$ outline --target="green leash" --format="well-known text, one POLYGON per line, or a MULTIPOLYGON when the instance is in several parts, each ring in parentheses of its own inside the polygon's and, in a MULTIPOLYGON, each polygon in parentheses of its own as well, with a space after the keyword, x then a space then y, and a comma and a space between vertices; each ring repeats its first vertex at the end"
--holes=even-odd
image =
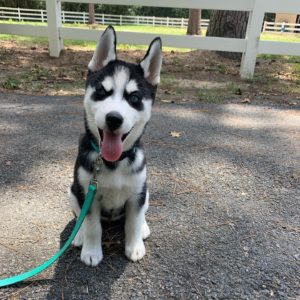
POLYGON ((79 216, 77 220, 74 228, 70 236, 62 248, 53 256, 49 260, 45 262, 41 265, 33 269, 21 274, 8 278, 0 280, 0 287, 8 286, 25 280, 38 274, 53 264, 67 249, 71 244, 73 240, 78 232, 88 212, 95 197, 97 190, 98 181, 97 180, 97 176, 101 169, 103 162, 100 156, 95 160, 93 167, 93 177, 90 183, 88 188, 88 192, 85 198, 84 203, 79 216))

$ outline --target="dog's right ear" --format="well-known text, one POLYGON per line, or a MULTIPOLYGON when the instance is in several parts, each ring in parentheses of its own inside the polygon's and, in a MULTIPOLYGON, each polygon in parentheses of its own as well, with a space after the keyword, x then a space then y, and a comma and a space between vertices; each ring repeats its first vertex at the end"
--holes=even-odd
POLYGON ((96 47, 96 49, 91 60, 88 65, 88 69, 93 72, 98 71, 104 67, 111 61, 116 59, 116 34, 114 29, 112 26, 108 26, 101 36, 96 47))
POLYGON ((160 75, 162 63, 162 44, 161 39, 157 36, 151 43, 145 56, 141 62, 140 61, 140 65, 144 72, 144 76, 149 83, 155 86, 159 84, 160 80, 160 75))

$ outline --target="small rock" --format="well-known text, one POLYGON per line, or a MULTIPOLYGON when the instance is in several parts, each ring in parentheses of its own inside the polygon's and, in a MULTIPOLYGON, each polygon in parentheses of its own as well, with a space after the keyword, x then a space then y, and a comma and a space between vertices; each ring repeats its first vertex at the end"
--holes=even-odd
POLYGON ((251 103, 251 100, 249 98, 245 98, 241 100, 240 99, 240 103, 251 103))

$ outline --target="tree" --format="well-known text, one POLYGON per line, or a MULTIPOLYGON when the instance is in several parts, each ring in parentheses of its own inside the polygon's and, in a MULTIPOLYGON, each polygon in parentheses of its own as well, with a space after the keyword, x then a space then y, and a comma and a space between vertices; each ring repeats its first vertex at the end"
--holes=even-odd
POLYGON ((201 14, 201 10, 197 9, 189 9, 189 18, 188 22, 187 35, 200 35, 201 33, 200 28, 201 14))
MULTIPOLYGON (((221 11, 217 10, 212 13, 206 36, 222 37, 235 38, 241 38, 241 39, 245 38, 249 14, 248 12, 240 11, 221 11)), ((234 59, 241 59, 241 53, 226 52, 217 52, 222 56, 234 59)))
POLYGON ((39 0, 0 0, 0 6, 18 8, 24 8, 41 9, 45 9, 45 1, 39 0))
POLYGON ((95 5, 91 3, 88 4, 89 18, 89 24, 94 24, 95 22, 95 5))
MULTIPOLYGON (((300 19, 300 15, 297 15, 296 22, 296 24, 299 24, 299 25, 296 25, 295 28, 297 30, 299 30, 300 28, 300 19)), ((299 33, 299 31, 294 31, 295 33, 299 33)))

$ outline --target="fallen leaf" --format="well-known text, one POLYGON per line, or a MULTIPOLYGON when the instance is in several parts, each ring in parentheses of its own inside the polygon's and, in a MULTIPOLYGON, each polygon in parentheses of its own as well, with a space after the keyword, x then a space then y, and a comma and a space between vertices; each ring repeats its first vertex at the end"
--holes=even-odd
POLYGON ((170 134, 172 137, 179 138, 181 136, 181 132, 175 131, 171 131, 170 134))
POLYGON ((251 102, 249 98, 244 98, 246 99, 243 99, 239 102, 242 103, 250 103, 251 102))
POLYGON ((176 95, 176 91, 172 90, 166 90, 163 92, 167 95, 176 95))

